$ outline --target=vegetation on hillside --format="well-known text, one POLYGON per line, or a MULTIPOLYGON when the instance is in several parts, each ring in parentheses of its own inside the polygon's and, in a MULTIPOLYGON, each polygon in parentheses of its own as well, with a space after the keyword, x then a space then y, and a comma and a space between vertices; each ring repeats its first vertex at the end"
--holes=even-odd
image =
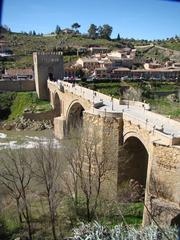
POLYGON ((14 57, 13 55, 14 60, 4 61, 3 67, 8 68, 12 67, 13 68, 20 67, 24 68, 25 67, 32 67, 33 65, 32 53, 38 51, 42 52, 43 51, 53 52, 54 51, 63 51, 65 63, 71 62, 77 59, 77 49, 78 47, 101 46, 105 46, 111 49, 118 47, 119 45, 123 46, 125 45, 116 42, 104 39, 96 39, 92 40, 86 36, 70 34, 61 34, 49 36, 33 35, 29 35, 13 33, 5 33, 5 38, 9 43, 9 48, 13 51, 14 57))
POLYGON ((33 30, 28 33, 13 33, 9 31, 4 34, 5 40, 9 41, 9 46, 13 53, 13 58, 6 60, 6 59, 2 61, 2 66, 5 68, 19 68, 32 67, 33 65, 32 53, 36 51, 63 51, 65 63, 70 63, 74 62, 77 58, 77 48, 81 47, 100 46, 108 47, 110 49, 115 49, 128 46, 129 47, 140 46, 149 46, 153 45, 155 46, 146 50, 139 48, 137 54, 137 62, 143 63, 147 60, 152 60, 162 62, 164 62, 172 58, 178 61, 180 60, 180 55, 176 52, 175 56, 171 49, 180 51, 180 41, 179 37, 172 38, 164 40, 154 40, 154 41, 130 39, 125 38, 121 38, 118 33, 117 39, 111 39, 112 27, 107 24, 99 27, 93 24, 90 25, 88 32, 88 34, 80 34, 78 30, 80 24, 74 22, 73 26, 74 32, 70 34, 64 34, 58 24, 56 27, 55 33, 49 35, 37 34, 33 30), (170 51, 157 48, 156 46, 160 46, 168 49, 170 51))
POLYGON ((10 93, 4 93, 0 94, 0 120, 4 120, 8 119, 8 121, 12 121, 22 116, 25 110, 29 110, 33 112, 47 111, 51 109, 50 103, 47 101, 42 100, 38 99, 37 94, 34 92, 22 92, 14 93, 8 92, 10 93))

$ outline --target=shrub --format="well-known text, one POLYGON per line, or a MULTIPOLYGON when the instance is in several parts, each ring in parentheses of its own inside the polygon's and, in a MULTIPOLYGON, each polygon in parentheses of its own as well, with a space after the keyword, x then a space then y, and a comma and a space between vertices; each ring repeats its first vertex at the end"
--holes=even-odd
MULTIPOLYGON (((140 229, 136 229, 132 227, 122 225, 116 226, 112 229, 110 229, 101 225, 97 222, 92 223, 94 224, 86 224, 86 225, 82 223, 80 227, 75 229, 74 230, 74 235, 73 239, 78 240, 130 240, 143 240, 162 239, 166 239, 166 238, 163 233, 154 226, 150 226, 140 229)), ((163 229, 163 230, 167 237, 172 240, 176 240, 177 238, 177 233, 176 229, 171 228, 163 229)))
POLYGON ((0 218, 0 239, 8 239, 9 235, 7 227, 4 220, 0 218))

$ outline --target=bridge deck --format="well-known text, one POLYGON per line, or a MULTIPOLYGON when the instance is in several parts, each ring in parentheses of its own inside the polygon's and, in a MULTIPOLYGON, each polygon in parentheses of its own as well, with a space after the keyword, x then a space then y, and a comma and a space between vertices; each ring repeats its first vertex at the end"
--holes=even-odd
POLYGON ((110 113, 115 115, 119 114, 123 115, 123 119, 131 119, 139 121, 139 123, 146 124, 146 127, 161 132, 167 136, 171 138, 176 138, 180 139, 180 122, 175 121, 171 119, 155 113, 149 111, 149 105, 141 102, 128 101, 126 105, 122 104, 119 100, 98 92, 82 87, 76 84, 76 85, 59 80, 57 82, 51 83, 56 85, 59 89, 63 89, 65 92, 69 92, 81 97, 91 102, 92 104, 92 112, 94 108, 96 113, 102 113, 106 114, 110 113))

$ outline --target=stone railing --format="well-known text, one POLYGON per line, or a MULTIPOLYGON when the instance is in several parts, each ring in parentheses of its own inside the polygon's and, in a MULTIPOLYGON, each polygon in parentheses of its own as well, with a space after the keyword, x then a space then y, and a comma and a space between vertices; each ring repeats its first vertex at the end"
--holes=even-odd
POLYGON ((119 100, 110 96, 104 94, 87 88, 77 85, 79 84, 75 84, 69 83, 58 79, 57 84, 59 88, 60 89, 63 85, 64 91, 70 92, 79 96, 83 97, 93 103, 100 102, 109 102, 113 101, 114 103, 122 105, 127 105, 142 108, 148 110, 150 110, 150 106, 149 104, 137 101, 123 100, 119 100))

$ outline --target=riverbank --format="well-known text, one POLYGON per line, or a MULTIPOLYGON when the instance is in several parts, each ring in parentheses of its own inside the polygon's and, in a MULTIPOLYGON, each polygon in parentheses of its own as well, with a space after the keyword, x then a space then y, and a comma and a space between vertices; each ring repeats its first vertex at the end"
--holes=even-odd
POLYGON ((18 130, 16 131, 26 130, 41 131, 47 129, 53 129, 53 124, 51 120, 44 120, 38 121, 27 119, 23 117, 21 117, 12 122, 1 122, 0 125, 0 130, 18 130))
POLYGON ((23 116, 23 114, 27 112, 32 113, 39 113, 46 112, 52 110, 52 108, 49 102, 49 101, 42 100, 38 99, 36 92, 16 92, 18 93, 12 92, 7 92, 3 93, 0 93, 0 121, 3 121, 12 122, 19 118, 23 116))

